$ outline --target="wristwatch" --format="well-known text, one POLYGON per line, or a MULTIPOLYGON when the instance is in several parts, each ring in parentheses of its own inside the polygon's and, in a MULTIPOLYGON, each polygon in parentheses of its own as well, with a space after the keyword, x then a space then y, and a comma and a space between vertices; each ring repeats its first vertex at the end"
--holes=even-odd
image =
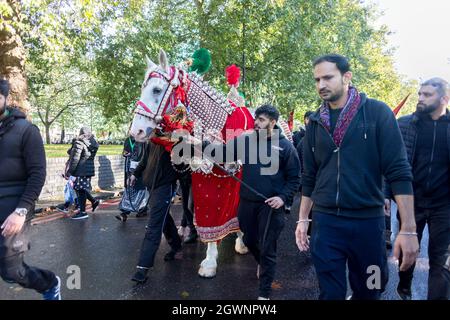
POLYGON ((26 208, 16 208, 14 212, 16 214, 21 217, 25 217, 27 215, 28 211, 26 208))

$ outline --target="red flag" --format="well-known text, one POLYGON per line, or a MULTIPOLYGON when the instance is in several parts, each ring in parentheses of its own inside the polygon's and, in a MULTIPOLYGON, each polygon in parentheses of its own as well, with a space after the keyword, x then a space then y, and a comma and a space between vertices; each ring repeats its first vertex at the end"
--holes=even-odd
POLYGON ((290 111, 288 122, 288 126, 291 132, 293 132, 294 116, 294 111, 292 111, 291 113, 290 111))
POLYGON ((409 93, 400 103, 393 111, 394 115, 396 115, 397 117, 398 112, 399 112, 406 102, 410 95, 409 93))

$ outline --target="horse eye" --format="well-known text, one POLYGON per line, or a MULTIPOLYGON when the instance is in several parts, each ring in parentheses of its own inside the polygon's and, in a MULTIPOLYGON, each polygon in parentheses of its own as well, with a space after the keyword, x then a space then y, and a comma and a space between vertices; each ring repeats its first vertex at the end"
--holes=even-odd
POLYGON ((158 95, 163 91, 159 88, 153 88, 153 93, 154 95, 158 95))

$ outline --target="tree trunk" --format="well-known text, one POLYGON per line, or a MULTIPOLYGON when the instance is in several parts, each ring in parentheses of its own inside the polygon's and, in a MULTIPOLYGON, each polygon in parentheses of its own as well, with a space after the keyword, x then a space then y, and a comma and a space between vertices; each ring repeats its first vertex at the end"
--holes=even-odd
POLYGON ((204 10, 204 1, 196 0, 195 2, 197 13, 197 17, 199 33, 199 44, 200 48, 207 48, 206 41, 207 36, 208 18, 204 10))
POLYGON ((21 5, 19 0, 7 0, 5 4, 12 9, 12 16, 3 16, 0 22, 0 76, 9 80, 10 86, 10 93, 8 103, 11 106, 17 107, 28 114, 30 107, 28 99, 28 91, 27 82, 25 74, 25 52, 23 44, 17 28, 17 25, 21 19, 20 10, 21 12, 21 5))
POLYGON ((65 129, 64 122, 62 122, 61 133, 60 139, 60 143, 62 144, 64 143, 65 135, 65 129))
POLYGON ((49 123, 44 123, 45 129, 46 140, 46 144, 51 144, 50 133, 50 128, 51 124, 49 123))

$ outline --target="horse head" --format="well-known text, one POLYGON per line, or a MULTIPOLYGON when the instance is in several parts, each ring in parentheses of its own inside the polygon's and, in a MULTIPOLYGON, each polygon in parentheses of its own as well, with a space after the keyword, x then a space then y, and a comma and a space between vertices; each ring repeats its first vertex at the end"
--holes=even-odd
POLYGON ((164 115, 171 112, 181 98, 177 89, 180 85, 184 76, 184 72, 173 66, 169 66, 167 55, 162 49, 159 56, 159 65, 156 64, 147 57, 147 69, 144 80, 142 85, 140 98, 137 102, 132 123, 130 130, 130 134, 134 137, 136 141, 143 142, 148 140, 152 132, 158 125, 161 121, 164 115))

